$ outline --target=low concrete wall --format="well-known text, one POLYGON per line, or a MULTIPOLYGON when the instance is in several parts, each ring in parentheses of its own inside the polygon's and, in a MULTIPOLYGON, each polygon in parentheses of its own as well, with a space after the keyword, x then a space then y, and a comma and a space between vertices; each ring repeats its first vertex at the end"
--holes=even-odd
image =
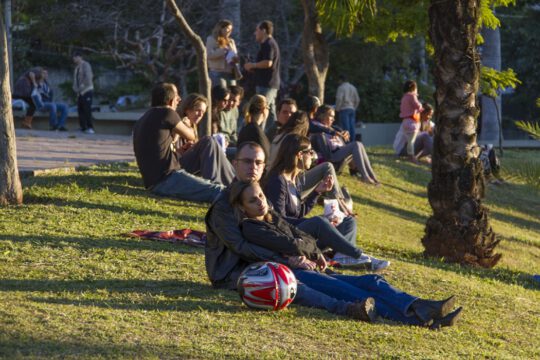
MULTIPOLYGON (((94 118, 94 128, 96 132, 105 134, 124 135, 131 135, 134 123, 143 115, 143 112, 93 112, 92 114, 94 118)), ((36 112, 33 118, 32 125, 33 128, 39 130, 49 130, 49 120, 48 113, 36 112)), ((70 130, 76 130, 80 127, 77 113, 69 113, 66 123, 66 127, 70 130)), ((15 127, 20 129, 24 113, 21 111, 14 111, 15 123, 15 127)))
POLYGON ((368 123, 361 126, 357 126, 356 130, 357 134, 361 134, 362 138, 362 143, 367 146, 382 145, 391 145, 393 142, 396 134, 400 127, 400 123, 368 123))

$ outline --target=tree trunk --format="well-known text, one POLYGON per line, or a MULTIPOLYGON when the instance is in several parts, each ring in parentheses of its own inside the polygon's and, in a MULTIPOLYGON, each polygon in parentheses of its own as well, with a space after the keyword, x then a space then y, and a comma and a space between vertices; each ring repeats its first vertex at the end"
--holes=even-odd
MULTIPOLYGON (((171 12, 179 25, 185 36, 187 36, 192 45, 195 49, 197 54, 197 62, 199 85, 199 92, 208 99, 208 109, 211 109, 211 85, 208 73, 206 47, 200 36, 195 33, 188 24, 181 11, 176 4, 175 0, 167 0, 167 3, 171 12)), ((199 126, 199 134, 203 136, 210 135, 211 133, 211 112, 207 111, 199 126)))
POLYGON ((21 185, 18 173, 13 115, 11 104, 11 93, 6 32, 3 19, 3 10, 0 14, 0 49, 1 53, 0 68, 0 205, 17 204, 21 204, 23 198, 21 185))
POLYGON ((304 26, 302 36, 302 47, 305 71, 308 79, 309 94, 317 96, 324 104, 325 81, 329 66, 329 54, 328 45, 322 33, 322 30, 314 0, 302 0, 302 4, 304 11, 304 26))
POLYGON ((221 12, 220 16, 224 19, 227 19, 233 22, 233 30, 232 37, 238 40, 238 45, 242 44, 240 36, 241 32, 241 0, 223 0, 221 6, 221 12))
MULTIPOLYGON (((496 104, 493 98, 482 95, 481 130, 479 140, 485 143, 490 143, 494 144, 499 142, 500 131, 498 118, 499 120, 501 117, 501 98, 500 94, 495 100, 496 104)), ((498 71, 501 71, 501 54, 500 29, 498 26, 496 29, 483 28, 482 35, 484 39, 484 43, 482 46, 482 65, 492 68, 498 71)))
POLYGON ((432 168, 432 179, 428 187, 428 198, 434 214, 428 219, 422 241, 426 256, 443 257, 446 261, 490 267, 495 266, 502 254, 494 254, 494 249, 499 242, 489 224, 488 211, 482 204, 485 186, 483 176, 482 167, 477 157, 478 153, 475 130, 478 113, 477 102, 477 93, 479 85, 480 63, 476 45, 480 4, 481 0, 466 0, 446 1, 432 0, 429 11, 430 23, 430 38, 435 50, 434 63, 434 75, 436 87, 435 100, 437 119, 437 129, 435 135, 432 168))

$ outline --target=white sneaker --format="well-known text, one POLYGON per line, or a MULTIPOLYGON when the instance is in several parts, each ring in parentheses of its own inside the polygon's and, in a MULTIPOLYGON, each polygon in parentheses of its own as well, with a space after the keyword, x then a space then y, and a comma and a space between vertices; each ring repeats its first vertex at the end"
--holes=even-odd
POLYGON ((372 260, 367 256, 363 255, 359 258, 358 259, 339 253, 337 253, 331 260, 340 265, 337 266, 342 267, 368 267, 372 260))
POLYGON ((95 134, 95 132, 93 128, 87 128, 84 132, 87 134, 95 134))
POLYGON ((380 260, 375 258, 371 258, 371 269, 374 271, 380 271, 385 269, 391 265, 390 261, 384 260, 380 260))

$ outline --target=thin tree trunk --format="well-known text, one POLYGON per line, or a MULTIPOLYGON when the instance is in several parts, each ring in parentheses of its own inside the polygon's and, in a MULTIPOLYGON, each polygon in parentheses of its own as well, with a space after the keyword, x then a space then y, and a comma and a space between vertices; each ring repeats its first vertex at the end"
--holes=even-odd
POLYGON ((0 205, 17 204, 21 204, 23 199, 22 190, 18 172, 14 126, 11 102, 10 74, 8 60, 8 53, 6 33, 3 17, 3 10, 0 13, 0 50, 1 54, 0 65, 0 205))
MULTIPOLYGON (((191 28, 184 17, 181 11, 176 4, 175 0, 167 0, 167 3, 171 12, 177 21, 182 31, 188 38, 192 45, 195 49, 197 54, 197 62, 199 85, 199 92, 205 96, 206 96, 209 102, 208 107, 211 110, 211 89, 210 80, 208 74, 207 60, 206 47, 199 35, 196 34, 191 28)), ((199 126, 199 133, 203 136, 211 134, 211 112, 207 111, 199 126)))
POLYGON ((308 79, 309 93, 316 96, 324 103, 324 99, 325 81, 329 65, 329 54, 328 45, 322 33, 322 30, 315 4, 315 0, 302 0, 302 4, 304 11, 304 26, 302 40, 302 47, 305 71, 308 79))
POLYGON ((502 254, 494 254, 494 249, 499 242, 489 224, 488 211, 482 204, 485 187, 481 163, 477 160, 478 150, 476 141, 477 93, 479 85, 480 63, 476 45, 480 4, 480 0, 464 0, 446 1, 432 0, 429 11, 430 23, 430 37, 435 50, 435 62, 434 75, 436 87, 435 100, 437 119, 437 130, 435 135, 432 168, 432 179, 428 187, 428 198, 434 214, 428 219, 422 241, 427 256, 443 257, 446 261, 490 267, 495 266, 502 254))
MULTIPOLYGON (((499 95, 494 99, 488 96, 483 95, 481 99, 482 103, 481 122, 482 125, 479 140, 484 143, 490 143, 494 144, 498 142, 501 135, 501 130, 498 119, 501 117, 501 96, 499 95)), ((484 39, 484 43, 482 46, 482 65, 501 71, 501 55, 500 32, 500 28, 498 27, 496 29, 482 28, 482 35, 484 39)))

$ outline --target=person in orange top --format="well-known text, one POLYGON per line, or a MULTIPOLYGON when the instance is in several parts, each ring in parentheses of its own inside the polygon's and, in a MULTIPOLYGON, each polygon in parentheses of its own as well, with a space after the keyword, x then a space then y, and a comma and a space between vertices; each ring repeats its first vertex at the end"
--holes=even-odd
POLYGON ((399 148, 401 149, 406 143, 407 149, 407 154, 412 162, 417 163, 418 161, 414 153, 414 143, 420 128, 420 114, 423 109, 421 104, 418 99, 417 85, 415 81, 407 80, 404 85, 404 94, 401 100, 400 109, 400 117, 402 121, 401 127, 394 142, 394 149, 399 148))

